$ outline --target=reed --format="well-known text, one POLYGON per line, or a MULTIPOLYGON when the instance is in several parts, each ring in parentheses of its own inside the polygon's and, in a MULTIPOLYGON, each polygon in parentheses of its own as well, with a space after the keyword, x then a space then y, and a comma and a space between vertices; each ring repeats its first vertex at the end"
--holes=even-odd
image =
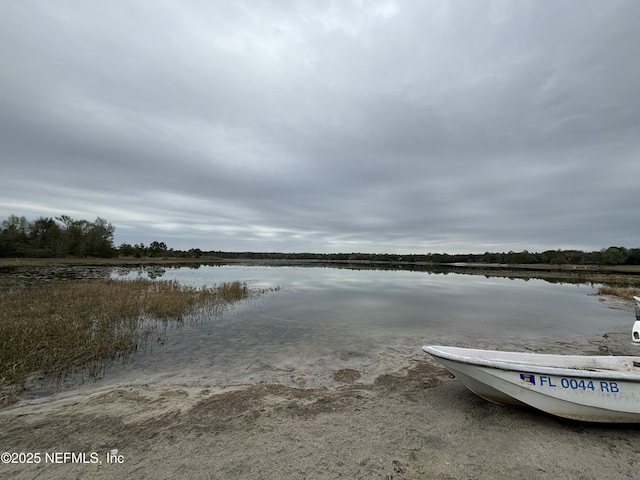
POLYGON ((603 295, 614 296, 625 300, 633 302, 633 297, 636 296, 640 297, 640 288, 622 287, 607 286, 603 286, 598 289, 597 295, 603 295))
POLYGON ((31 374, 61 376, 70 372, 86 369, 94 376, 110 361, 143 347, 150 335, 158 333, 158 325, 171 321, 179 322, 219 314, 226 304, 248 297, 252 293, 243 282, 224 283, 213 287, 196 288, 183 286, 174 281, 135 280, 98 280, 55 282, 4 292, 0 296, 0 388, 23 383, 31 374))

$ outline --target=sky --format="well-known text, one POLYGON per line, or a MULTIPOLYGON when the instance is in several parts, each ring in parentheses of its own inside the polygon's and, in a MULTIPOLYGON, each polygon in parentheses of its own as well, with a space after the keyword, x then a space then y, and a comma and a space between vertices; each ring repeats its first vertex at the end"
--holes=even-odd
POLYGON ((484 1, 480 0, 422 1, 363 0, 307 1, 28 0, 3 2, 0 24, 0 221, 12 214, 32 218, 64 216, 92 221, 101 216, 115 227, 115 244, 160 241, 175 249, 270 252, 469 253, 574 249, 593 251, 611 246, 640 247, 640 3, 632 0, 484 1))

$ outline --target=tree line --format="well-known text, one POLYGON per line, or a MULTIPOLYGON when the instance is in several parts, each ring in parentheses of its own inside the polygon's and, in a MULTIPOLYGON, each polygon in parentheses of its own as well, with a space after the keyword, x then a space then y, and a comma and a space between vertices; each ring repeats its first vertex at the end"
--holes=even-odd
POLYGON ((0 224, 0 257, 36 258, 87 257, 132 257, 201 258, 268 260, 310 260, 322 262, 337 262, 422 263, 434 264, 463 263, 606 265, 640 265, 640 248, 630 248, 614 246, 591 252, 576 250, 549 250, 535 254, 526 250, 519 252, 472 254, 455 254, 437 253, 400 255, 394 254, 341 253, 326 254, 308 253, 202 251, 196 247, 186 251, 170 249, 164 242, 155 241, 146 246, 142 243, 132 245, 124 243, 117 247, 114 244, 115 227, 104 219, 98 217, 95 221, 77 220, 65 215, 53 218, 43 216, 29 222, 24 216, 11 215, 0 224))
POLYGON ((0 257, 19 257, 58 258, 67 256, 82 257, 116 257, 118 253, 113 244, 113 240, 115 228, 104 219, 98 217, 93 223, 86 220, 76 220, 67 215, 54 218, 46 217, 40 217, 30 222, 23 216, 11 215, 0 224, 0 257))
POLYGON ((565 264, 588 265, 640 265, 640 248, 629 248, 612 246, 599 251, 587 252, 576 250, 550 250, 539 253, 531 253, 526 250, 519 252, 498 253, 486 252, 482 254, 457 254, 437 253, 400 255, 396 254, 340 253, 327 254, 305 253, 223 252, 208 252, 204 254, 230 259, 274 260, 281 259, 292 260, 309 260, 333 262, 358 262, 443 264, 460 263, 525 264, 550 264, 561 265, 565 264))
POLYGON ((120 256, 141 258, 146 257, 200 257, 203 253, 198 249, 192 249, 186 252, 169 249, 164 242, 155 241, 146 246, 142 243, 133 245, 123 243, 117 248, 114 244, 115 227, 105 219, 98 217, 92 222, 84 219, 76 220, 67 215, 56 217, 40 217, 29 222, 25 216, 11 215, 0 223, 0 258, 43 258, 88 257, 111 258, 120 256))

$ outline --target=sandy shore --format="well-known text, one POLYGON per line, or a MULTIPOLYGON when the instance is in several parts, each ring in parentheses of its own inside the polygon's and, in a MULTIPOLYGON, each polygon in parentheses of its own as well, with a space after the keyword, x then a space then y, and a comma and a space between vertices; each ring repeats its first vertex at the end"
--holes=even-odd
POLYGON ((528 409, 495 406, 475 396, 426 355, 411 359, 405 369, 380 376, 371 383, 359 383, 354 371, 336 371, 336 388, 300 389, 282 385, 260 384, 239 390, 218 392, 184 388, 165 390, 146 385, 90 390, 80 395, 56 395, 42 402, 21 402, 0 412, 0 451, 40 453, 40 464, 0 464, 0 477, 21 479, 116 478, 150 478, 347 479, 488 479, 507 478, 544 479, 570 478, 581 479, 640 479, 640 430, 637 426, 584 424, 562 420, 528 409), (64 452, 85 453, 84 463, 52 463, 65 461, 64 452), (116 448, 118 454, 107 463, 107 453, 116 448))

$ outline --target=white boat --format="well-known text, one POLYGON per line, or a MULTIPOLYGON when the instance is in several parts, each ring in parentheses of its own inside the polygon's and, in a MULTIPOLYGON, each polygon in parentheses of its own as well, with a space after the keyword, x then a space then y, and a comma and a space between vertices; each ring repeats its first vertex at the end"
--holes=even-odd
POLYGON ((509 352, 441 346, 424 346, 423 350, 434 357, 468 388, 481 397, 492 402, 505 405, 529 406, 557 416, 582 421, 616 423, 640 423, 640 357, 630 356, 578 356, 509 352))
POLYGON ((634 296, 634 299, 636 303, 635 311, 636 319, 632 329, 632 341, 636 343, 640 343, 640 297, 634 296))

